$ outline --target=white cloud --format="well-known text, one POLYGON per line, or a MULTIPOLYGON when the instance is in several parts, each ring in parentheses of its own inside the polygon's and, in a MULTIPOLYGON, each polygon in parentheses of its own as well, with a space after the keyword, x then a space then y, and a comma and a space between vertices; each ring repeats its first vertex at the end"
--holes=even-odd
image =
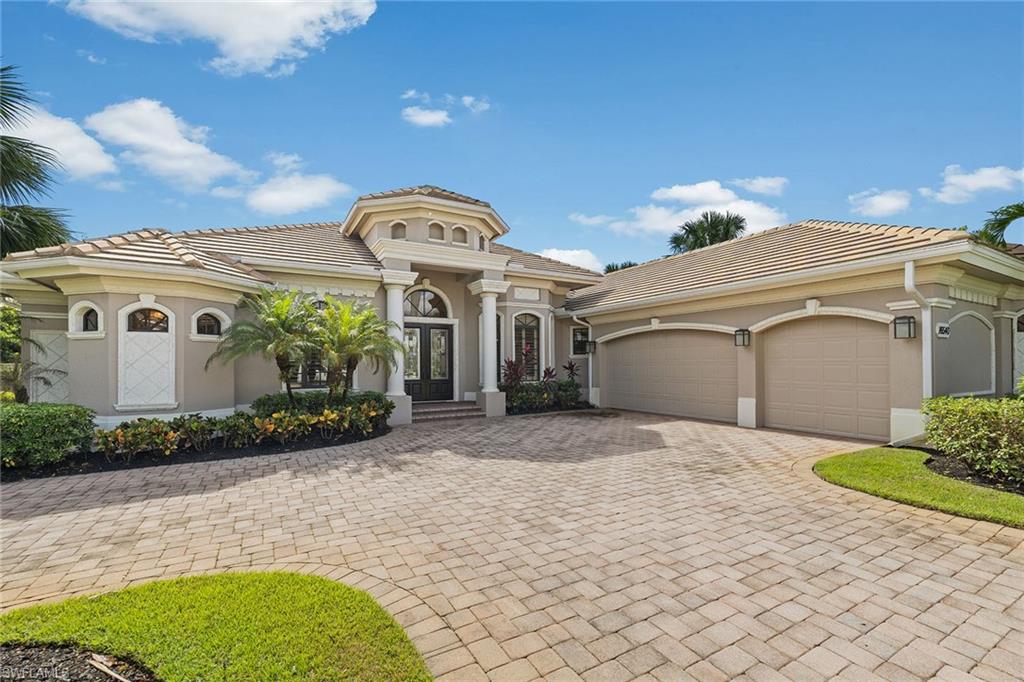
POLYGON ((432 100, 428 92, 421 92, 415 89, 406 89, 399 98, 405 100, 415 99, 424 103, 428 103, 432 100))
POLYGON ((271 152, 265 156, 275 167, 278 171, 283 173, 294 172, 300 169, 304 164, 303 160, 298 154, 275 152, 271 152))
POLYGON ((103 181, 97 182, 97 187, 109 191, 117 191, 119 192, 127 190, 124 182, 120 180, 105 180, 103 181))
POLYGON ((232 199, 241 198, 245 193, 245 189, 242 187, 234 186, 230 187, 224 186, 215 186, 210 191, 210 195, 217 198, 232 199))
POLYGON ((599 272, 603 271, 603 265, 599 259, 588 249, 565 249, 549 248, 541 251, 539 255, 574 265, 599 272))
POLYGON ((682 223, 699 218, 704 211, 730 212, 742 215, 746 220, 748 233, 756 232, 783 224, 787 214, 777 209, 758 202, 742 199, 727 202, 718 204, 704 204, 678 209, 664 206, 652 205, 638 206, 631 209, 632 219, 614 221, 608 225, 614 232, 631 235, 663 235, 672 234, 682 223))
POLYGON ((323 50, 332 34, 348 32, 366 24, 376 9, 374 1, 346 0, 251 2, 197 2, 167 1, 137 2, 133 0, 71 0, 67 10, 129 38, 151 43, 163 40, 178 41, 191 38, 213 43, 220 54, 208 64, 223 75, 236 76, 251 73, 263 73, 269 76, 289 75, 294 72, 297 62, 306 57, 311 50, 323 50))
POLYGON ((589 215, 577 212, 568 215, 568 219, 579 224, 586 226, 596 226, 605 225, 613 221, 615 217, 601 214, 597 215, 589 215))
POLYGON ((750 192, 773 196, 781 196, 783 193, 789 181, 786 177, 778 176, 758 176, 750 178, 739 178, 731 180, 730 183, 750 192))
POLYGON ((105 151, 100 143, 88 134, 74 120, 56 116, 40 108, 32 108, 30 116, 9 131, 10 135, 30 140, 53 150, 70 177, 74 179, 88 179, 117 172, 117 167, 114 157, 105 151))
POLYGON ((85 59, 90 63, 100 65, 106 64, 106 59, 98 56, 88 50, 80 49, 76 51, 77 55, 85 59))
POLYGON ((965 172, 961 166, 953 164, 946 166, 943 172, 943 183, 938 191, 925 187, 919 189, 921 195, 948 204, 966 203, 973 200, 978 193, 991 190, 998 191, 1012 191, 1024 182, 1024 169, 1015 169, 1004 166, 984 167, 971 172, 965 172))
POLYGON ((270 214, 284 214, 293 213, 330 204, 336 198, 352 191, 350 187, 328 175, 303 175, 296 173, 276 176, 257 186, 246 196, 246 203, 251 209, 270 214))
POLYGON ((110 106, 86 118, 85 125, 108 144, 124 147, 121 158, 156 176, 171 182, 188 191, 204 190, 215 181, 225 177, 249 182, 256 176, 231 158, 212 151, 205 143, 209 133, 209 128, 189 125, 161 102, 142 98, 110 106))
POLYGON ((674 185, 670 187, 664 187, 657 189, 651 194, 651 198, 657 201, 674 201, 686 204, 716 204, 729 202, 739 199, 733 191, 723 187, 719 181, 710 180, 688 185, 674 185))
POLYGON ((417 106, 411 106, 403 109, 401 113, 404 120, 409 123, 418 127, 442 127, 453 122, 447 110, 441 109, 427 109, 417 106))
POLYGON ((883 191, 876 188, 871 189, 847 196, 852 212, 871 217, 883 217, 903 212, 909 208, 911 201, 911 193, 903 190, 887 190, 883 191))
POLYGON ((483 113, 491 108, 491 104, 486 98, 482 98, 469 95, 462 95, 461 100, 462 104, 470 111, 475 114, 483 113))

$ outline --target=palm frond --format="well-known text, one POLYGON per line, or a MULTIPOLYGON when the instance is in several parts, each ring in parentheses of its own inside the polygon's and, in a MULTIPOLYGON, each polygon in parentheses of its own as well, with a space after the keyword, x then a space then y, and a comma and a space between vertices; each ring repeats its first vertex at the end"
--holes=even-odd
POLYGON ((0 205, 0 259, 10 253, 60 244, 72 240, 72 235, 64 221, 67 214, 63 210, 21 205, 0 205))

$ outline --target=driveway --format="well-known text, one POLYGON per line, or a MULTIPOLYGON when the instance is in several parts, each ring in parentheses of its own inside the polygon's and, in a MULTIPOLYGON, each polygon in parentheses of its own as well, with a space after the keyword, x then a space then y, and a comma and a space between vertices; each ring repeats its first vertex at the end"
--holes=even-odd
POLYGON ((317 573, 368 589, 403 624, 437 676, 461 680, 594 679, 820 679, 1014 679, 1024 667, 1024 532, 899 505, 825 484, 810 472, 810 462, 824 454, 863 447, 855 442, 628 413, 541 416, 414 425, 368 443, 296 454, 21 482, 2 486, 2 605, 11 606, 159 578, 210 571, 279 568, 317 573))

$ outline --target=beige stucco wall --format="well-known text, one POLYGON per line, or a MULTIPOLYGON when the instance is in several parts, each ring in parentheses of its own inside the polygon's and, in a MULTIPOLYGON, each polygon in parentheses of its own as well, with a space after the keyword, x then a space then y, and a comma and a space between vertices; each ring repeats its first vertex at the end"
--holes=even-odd
POLYGON ((938 322, 948 323, 952 319, 950 339, 936 338, 934 343, 935 371, 935 394, 940 395, 974 394, 989 395, 994 393, 993 381, 995 356, 994 352, 996 331, 993 315, 994 307, 975 303, 957 301, 952 308, 937 311, 938 322))
MULTIPOLYGON (((409 217, 403 217, 399 220, 406 224, 406 235, 405 240, 410 242, 449 246, 456 249, 480 250, 479 237, 483 231, 470 221, 457 221, 445 218, 409 217), (430 223, 440 223, 444 228, 444 239, 440 241, 429 238, 429 227, 430 223), (457 226, 464 227, 467 231, 467 244, 460 244, 453 242, 452 237, 453 228, 457 226)), ((392 223, 400 219, 396 217, 391 219, 375 221, 363 239, 370 246, 380 239, 392 239, 392 223)), ((485 240, 483 250, 489 251, 489 242, 485 240)))

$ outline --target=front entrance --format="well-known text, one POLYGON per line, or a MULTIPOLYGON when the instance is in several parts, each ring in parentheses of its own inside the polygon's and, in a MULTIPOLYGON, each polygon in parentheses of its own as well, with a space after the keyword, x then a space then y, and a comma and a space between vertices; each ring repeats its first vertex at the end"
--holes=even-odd
POLYGON ((453 381, 452 327, 448 325, 422 324, 411 324, 407 323, 404 328, 405 354, 405 392, 415 401, 452 400, 454 396, 453 381))

